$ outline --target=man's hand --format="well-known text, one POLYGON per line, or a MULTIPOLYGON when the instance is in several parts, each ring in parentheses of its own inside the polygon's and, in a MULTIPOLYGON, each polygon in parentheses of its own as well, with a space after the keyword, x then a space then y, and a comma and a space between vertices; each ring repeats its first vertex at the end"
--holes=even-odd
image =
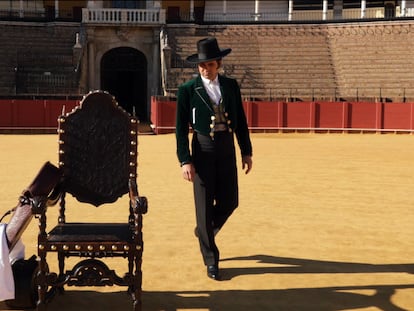
POLYGON ((248 174, 250 171, 252 167, 252 157, 250 156, 242 156, 242 168, 243 170, 246 169, 245 174, 248 174))
POLYGON ((189 181, 192 182, 194 178, 195 172, 195 171, 194 167, 192 163, 187 163, 189 164, 184 164, 182 167, 182 171, 183 177, 184 179, 189 181))

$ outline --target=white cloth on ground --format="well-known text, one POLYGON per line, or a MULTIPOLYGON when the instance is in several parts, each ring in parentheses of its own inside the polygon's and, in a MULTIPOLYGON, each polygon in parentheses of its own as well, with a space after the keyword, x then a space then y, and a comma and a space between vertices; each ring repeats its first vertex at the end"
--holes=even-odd
POLYGON ((6 228, 7 224, 0 223, 0 280, 2 280, 0 286, 0 301, 2 301, 15 298, 15 287, 13 275, 12 270, 12 265, 16 260, 20 259, 24 259, 25 253, 24 245, 21 240, 18 241, 12 251, 10 253, 8 247, 6 235, 6 228))

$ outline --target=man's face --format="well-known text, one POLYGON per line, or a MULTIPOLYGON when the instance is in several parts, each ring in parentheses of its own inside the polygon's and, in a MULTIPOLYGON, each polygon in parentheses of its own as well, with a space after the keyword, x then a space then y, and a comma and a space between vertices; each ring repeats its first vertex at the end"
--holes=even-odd
POLYGON ((214 80, 216 77, 218 73, 219 68, 219 64, 217 60, 213 60, 213 61, 199 63, 198 66, 198 68, 200 75, 207 79, 212 80, 214 80))

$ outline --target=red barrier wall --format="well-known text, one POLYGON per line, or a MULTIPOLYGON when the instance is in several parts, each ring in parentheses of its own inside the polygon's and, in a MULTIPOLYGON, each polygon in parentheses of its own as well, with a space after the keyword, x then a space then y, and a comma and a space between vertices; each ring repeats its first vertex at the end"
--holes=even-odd
POLYGON ((13 129, 53 129, 57 128, 57 117, 62 114, 63 106, 66 112, 70 112, 75 106, 79 104, 79 100, 44 100, 14 99, 2 99, 0 102, 0 128, 13 129))
POLYGON ((391 129, 403 129, 410 130, 414 128, 414 104, 398 103, 383 105, 383 117, 382 124, 384 128, 391 129))
POLYGON ((0 102, 0 126, 9 127, 11 127, 13 124, 13 108, 12 101, 10 100, 5 100, 1 99, 0 102))
POLYGON ((154 96, 151 100, 151 122, 155 125, 154 130, 155 134, 170 133, 175 131, 176 101, 158 101, 154 96))
MULTIPOLYGON (((321 101, 313 102, 287 102, 245 101, 243 104, 250 130, 282 130, 286 129, 333 130, 341 130, 346 131, 353 130, 366 131, 405 131, 414 132, 414 103, 384 103, 362 102, 325 102, 321 101)), ((175 101, 159 101, 153 98, 151 108, 151 120, 156 133, 174 132, 175 112, 175 101)))
POLYGON ((292 103, 285 103, 283 115, 284 115, 283 122, 283 127, 292 128, 309 128, 314 127, 315 120, 314 117, 315 103, 301 102, 294 102, 292 103))
POLYGON ((45 103, 45 126, 50 127, 57 127, 57 117, 61 115, 64 111, 64 113, 68 113, 72 111, 77 105, 79 105, 80 100, 70 100, 66 101, 60 100, 46 100, 45 103))
POLYGON ((315 128, 343 128, 348 127, 348 120, 347 116, 349 112, 348 111, 348 103, 344 102, 317 102, 315 109, 315 128))
POLYGON ((44 127, 45 123, 45 105, 43 100, 15 100, 13 104, 13 119, 14 123, 13 126, 20 127, 44 127))
MULTIPOLYGON (((361 102, 285 102, 247 101, 242 103, 245 109, 247 121, 251 130, 282 130, 286 129, 333 130, 337 129, 341 130, 402 131, 414 132, 414 103, 383 103, 361 102)), ((2 99, 0 103, 0 129, 55 129, 57 125, 57 118, 62 112, 63 106, 66 113, 71 111, 75 106, 79 104, 79 100, 44 100, 2 99)), ((157 100, 154 96, 151 100, 151 120, 154 132, 158 134, 175 132, 175 121, 176 101, 157 100)))
POLYGON ((354 102, 350 103, 349 112, 349 128, 374 129, 378 129, 379 120, 377 120, 377 110, 379 109, 379 105, 376 103, 354 102))
POLYGON ((248 124, 252 127, 260 128, 279 127, 281 126, 280 121, 281 121, 280 114, 283 110, 283 102, 245 102, 244 104, 247 120, 248 118, 248 124))

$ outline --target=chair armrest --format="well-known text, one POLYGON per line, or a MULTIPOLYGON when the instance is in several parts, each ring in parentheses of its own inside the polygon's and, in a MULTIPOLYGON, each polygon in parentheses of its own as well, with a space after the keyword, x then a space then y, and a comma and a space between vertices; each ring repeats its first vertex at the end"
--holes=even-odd
POLYGON ((32 197, 45 196, 45 197, 49 196, 52 191, 58 184, 62 176, 62 171, 58 168, 49 162, 46 162, 40 170, 39 172, 32 182, 23 193, 27 193, 32 197))
POLYGON ((148 210, 148 205, 147 198, 143 196, 139 197, 135 197, 131 199, 131 206, 136 214, 146 214, 148 210))
POLYGON ((134 213, 139 214, 146 214, 148 210, 148 205, 147 198, 144 196, 139 196, 136 181, 131 179, 130 181, 129 179, 129 192, 131 208, 132 208, 134 213))
POLYGON ((46 208, 49 203, 49 195, 59 182, 62 174, 60 170, 49 162, 46 162, 32 182, 22 194, 19 199, 18 205, 12 210, 13 214, 6 228, 6 235, 10 250, 12 250, 35 214, 40 214, 45 211, 46 208))

